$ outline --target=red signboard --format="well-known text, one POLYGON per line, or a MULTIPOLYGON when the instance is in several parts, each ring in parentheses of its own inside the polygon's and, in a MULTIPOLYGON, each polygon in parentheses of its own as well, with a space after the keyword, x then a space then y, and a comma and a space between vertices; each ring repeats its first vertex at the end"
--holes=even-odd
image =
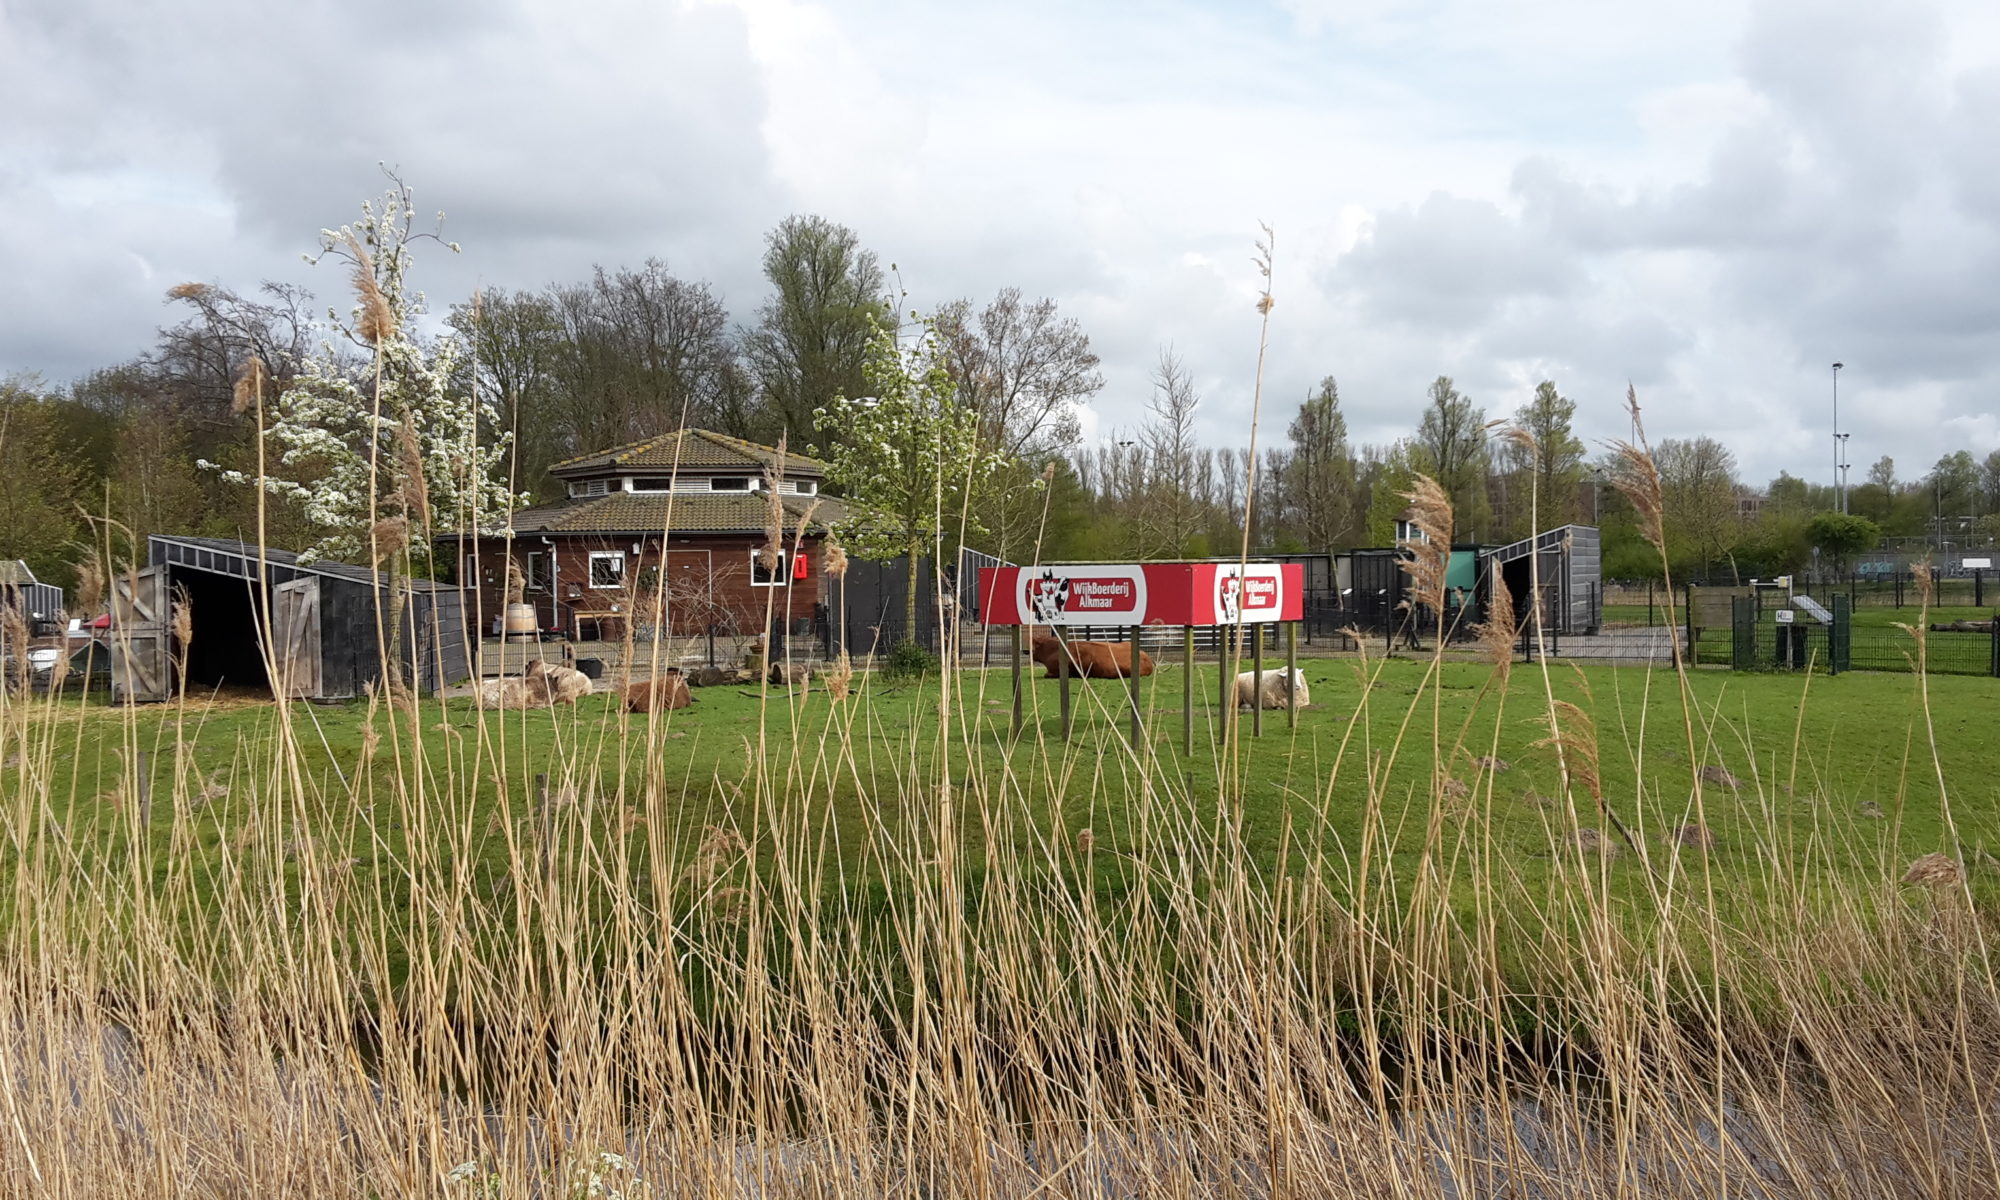
POLYGON ((993 625, 1213 625, 1300 620, 1303 614, 1303 567, 1297 564, 1196 562, 1192 563, 1087 564, 986 568, 979 571, 981 621, 993 625))

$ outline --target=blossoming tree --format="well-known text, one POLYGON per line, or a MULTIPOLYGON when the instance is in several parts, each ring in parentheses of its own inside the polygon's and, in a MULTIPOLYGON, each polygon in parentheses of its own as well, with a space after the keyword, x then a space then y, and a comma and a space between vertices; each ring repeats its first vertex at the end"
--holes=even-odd
POLYGON ((831 434, 827 478, 850 498, 850 515, 837 532, 850 548, 864 557, 907 557, 908 577, 904 618, 906 637, 915 625, 919 561, 946 539, 954 546, 983 532, 977 497, 1005 457, 980 448, 977 413, 957 402, 955 387, 932 322, 920 319, 918 337, 903 345, 893 330, 879 327, 868 347, 863 375, 871 396, 839 397, 814 413, 819 430, 831 434))

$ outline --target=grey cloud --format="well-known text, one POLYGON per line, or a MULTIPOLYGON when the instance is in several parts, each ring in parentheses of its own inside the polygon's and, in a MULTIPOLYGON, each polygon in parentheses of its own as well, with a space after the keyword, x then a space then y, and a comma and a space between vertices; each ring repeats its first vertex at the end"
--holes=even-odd
POLYGON ((1578 264, 1540 231, 1507 214, 1488 201, 1434 193, 1416 207, 1393 210, 1378 217, 1369 235, 1340 260, 1330 284, 1337 289, 1352 289, 1369 297, 1374 312, 1385 318, 1447 330, 1469 328, 1491 318, 1505 302, 1516 297, 1561 297, 1571 294, 1581 279, 1578 264))

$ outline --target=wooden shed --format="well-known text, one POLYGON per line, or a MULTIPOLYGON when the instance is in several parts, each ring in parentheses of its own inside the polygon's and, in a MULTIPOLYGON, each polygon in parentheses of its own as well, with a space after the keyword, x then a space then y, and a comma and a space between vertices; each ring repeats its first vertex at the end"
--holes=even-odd
POLYGON ((0 605, 12 610, 30 624, 56 621, 62 616, 65 600, 63 590, 58 586, 40 582, 24 560, 0 560, 0 605))
MULTIPOLYGON (((157 535, 149 540, 148 567, 112 581, 113 698, 127 703, 166 700, 176 692, 174 670, 183 661, 189 689, 244 685, 307 700, 339 700, 357 697, 382 674, 377 602, 384 617, 391 610, 387 576, 370 569, 329 561, 301 564, 294 553, 233 540, 157 535), (185 603, 191 636, 185 646, 177 644, 172 613, 174 603, 185 603), (275 647, 280 686, 274 686, 264 650, 267 641, 275 647), (274 633, 267 638, 262 621, 266 593, 274 633)), ((401 654, 406 680, 427 693, 469 676, 465 623, 458 589, 424 580, 408 580, 401 654)))

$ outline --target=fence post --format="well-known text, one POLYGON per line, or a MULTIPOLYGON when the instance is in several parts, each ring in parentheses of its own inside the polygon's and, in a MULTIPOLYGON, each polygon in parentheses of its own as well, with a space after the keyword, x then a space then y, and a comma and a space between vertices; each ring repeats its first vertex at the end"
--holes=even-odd
POLYGON ((1019 738, 1023 727, 1024 690, 1023 681, 1023 642, 1022 627, 1018 624, 1010 626, 1011 638, 1011 649, 1010 662, 1012 693, 1011 733, 1013 737, 1019 738))
POLYGON ((2000 678, 2000 611, 1996 611, 1993 615, 1993 620, 1990 626, 1991 647, 1990 656, 1990 670, 1993 677, 2000 678))
POLYGON ((1731 598, 1732 622, 1732 667, 1736 670, 1749 670, 1755 666, 1755 646, 1756 610, 1754 596, 1735 596, 1731 598))
POLYGON ((1829 631, 1828 669, 1831 674, 1839 674, 1851 669, 1851 624, 1852 602, 1849 597, 1836 594, 1831 597, 1830 607, 1832 620, 1829 631))
POLYGON ((1192 755, 1194 746, 1194 706, 1196 665, 1194 629, 1192 625, 1183 627, 1184 672, 1183 691, 1183 717, 1184 753, 1192 755))
POLYGON ((1264 680, 1263 653, 1266 627, 1260 624, 1253 627, 1254 648, 1253 653, 1253 677, 1255 681, 1253 692, 1253 736, 1261 737, 1262 730, 1263 694, 1264 680))
POLYGON ((1288 622, 1286 626, 1287 632, 1287 672, 1286 681, 1287 709, 1287 729, 1296 729, 1298 704, 1296 690, 1299 677, 1298 660, 1298 622, 1288 622))
POLYGON ((1130 743, 1135 749, 1140 746, 1142 738, 1141 693, 1140 683, 1142 655, 1141 642, 1141 626, 1135 625, 1130 628, 1130 664, 1127 672, 1131 707, 1130 726, 1130 743))

